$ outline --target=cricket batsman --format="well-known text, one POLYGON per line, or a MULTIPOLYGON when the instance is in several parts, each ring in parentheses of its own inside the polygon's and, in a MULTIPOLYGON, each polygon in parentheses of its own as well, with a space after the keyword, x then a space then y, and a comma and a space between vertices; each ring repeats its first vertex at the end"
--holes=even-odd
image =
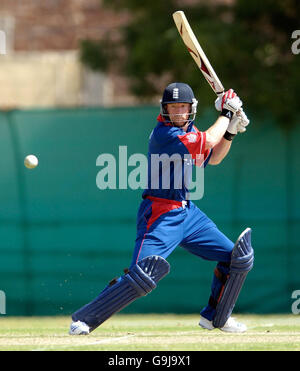
POLYGON ((190 174, 189 170, 194 166, 218 165, 227 156, 235 136, 246 131, 249 121, 242 109, 242 102, 232 88, 216 99, 215 106, 220 113, 216 122, 205 131, 199 131, 194 124, 198 103, 190 86, 184 83, 175 82, 167 86, 162 95, 160 113, 157 119, 157 124, 150 136, 148 158, 148 185, 144 191, 137 217, 137 235, 130 268, 120 278, 112 280, 96 298, 73 314, 70 330, 71 335, 87 335, 115 313, 119 311, 138 298, 151 292, 162 278, 169 273, 170 266, 166 259, 178 245, 197 257, 216 262, 211 288, 211 293, 206 306, 202 310, 199 324, 203 329, 212 330, 217 328, 223 331, 238 333, 246 331, 246 326, 230 317, 246 277, 253 266, 254 255, 251 243, 251 228, 244 230, 234 243, 221 232, 212 220, 201 211, 189 198, 189 190, 186 177, 190 174), (175 156, 171 167, 154 166, 150 163, 154 157, 160 159, 162 155, 175 156), (168 187, 164 187, 163 176, 169 177, 168 187), (180 167, 183 163, 187 166, 180 167))

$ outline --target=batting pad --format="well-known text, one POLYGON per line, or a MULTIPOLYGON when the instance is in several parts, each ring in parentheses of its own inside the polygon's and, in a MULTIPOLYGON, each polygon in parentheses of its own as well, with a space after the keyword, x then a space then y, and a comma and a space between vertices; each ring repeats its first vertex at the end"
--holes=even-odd
POLYGON ((251 229, 247 228, 239 237, 233 249, 232 253, 229 276, 225 284, 224 290, 220 300, 219 301, 216 308, 216 314, 213 323, 214 327, 220 328, 224 326, 229 317, 230 317, 244 282, 249 271, 252 269, 254 260, 254 252, 251 243, 251 229))
POLYGON ((124 275, 117 280, 112 281, 100 294, 97 298, 77 311, 72 316, 72 320, 85 322, 90 328, 90 333, 115 313, 119 311, 138 298, 146 295, 156 288, 157 284, 165 275, 169 273, 170 267, 169 263, 166 260, 159 256, 153 256, 145 257, 134 266, 124 275))

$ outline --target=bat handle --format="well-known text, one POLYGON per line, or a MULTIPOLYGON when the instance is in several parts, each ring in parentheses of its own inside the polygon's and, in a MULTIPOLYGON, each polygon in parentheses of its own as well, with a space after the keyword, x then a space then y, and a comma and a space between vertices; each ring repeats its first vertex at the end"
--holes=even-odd
POLYGON ((239 115, 244 112, 243 108, 242 107, 237 111, 236 115, 237 113, 237 116, 241 116, 239 115))

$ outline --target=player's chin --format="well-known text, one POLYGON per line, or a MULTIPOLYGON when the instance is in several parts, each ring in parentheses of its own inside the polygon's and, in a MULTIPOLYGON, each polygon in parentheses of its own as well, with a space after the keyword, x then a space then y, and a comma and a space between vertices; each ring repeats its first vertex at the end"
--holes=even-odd
POLYGON ((178 127, 182 127, 186 125, 188 123, 187 120, 183 120, 185 121, 173 121, 173 125, 177 126, 178 127))

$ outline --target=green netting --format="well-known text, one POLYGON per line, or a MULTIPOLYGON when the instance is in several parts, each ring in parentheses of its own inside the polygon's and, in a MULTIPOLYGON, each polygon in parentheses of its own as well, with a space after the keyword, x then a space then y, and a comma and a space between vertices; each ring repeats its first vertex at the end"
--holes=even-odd
MULTIPOLYGON (((135 153, 147 154, 148 137, 156 121, 157 107, 133 108, 17 111, 0 114, 1 159, 0 206, 0 289, 6 293, 7 315, 46 315, 69 314, 98 294, 111 278, 121 274, 130 263, 136 232, 135 218, 141 198, 142 190, 99 190, 96 185, 96 176, 100 169, 96 165, 96 158, 103 153, 112 153, 117 159, 119 146, 127 146, 129 156, 135 153), (23 165, 24 156, 31 153, 37 155, 40 162, 36 170, 28 170, 23 165)), ((291 312, 291 293, 300 287, 299 269, 300 255, 298 236, 300 224, 300 199, 298 192, 300 185, 298 140, 300 136, 299 128, 286 135, 270 122, 257 123, 253 121, 247 133, 236 138, 230 154, 220 166, 210 166, 206 169, 204 199, 194 202, 216 222, 220 229, 233 240, 248 226, 253 227, 253 243, 256 255, 254 269, 249 275, 236 307, 237 312, 291 312)), ((198 312, 208 299, 214 264, 197 258, 178 248, 170 257, 171 271, 154 292, 128 307, 124 312, 198 312)), ((217 115, 213 112, 198 121, 198 129, 206 129, 217 115)))

